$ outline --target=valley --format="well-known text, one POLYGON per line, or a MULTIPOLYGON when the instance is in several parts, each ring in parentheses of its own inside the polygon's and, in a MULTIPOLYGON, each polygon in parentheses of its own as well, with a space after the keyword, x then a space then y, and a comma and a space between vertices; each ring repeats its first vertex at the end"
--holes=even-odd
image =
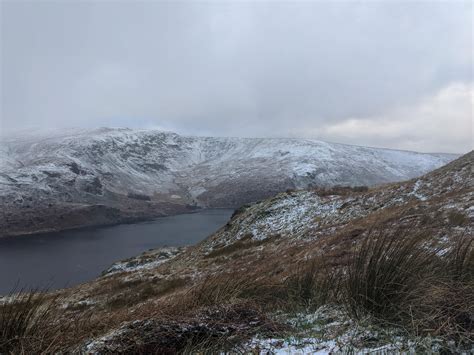
POLYGON ((169 248, 170 252, 199 242, 215 231, 227 222, 233 211, 224 209, 209 209, 195 213, 161 217, 147 222, 124 224, 106 227, 93 227, 50 233, 4 238, 0 239, 0 295, 7 295, 15 289, 45 289, 52 290, 74 286, 94 279, 117 262, 112 270, 120 270, 120 261, 129 258, 134 257, 155 248, 169 248))
POLYGON ((103 128, 99 129, 61 129, 36 132, 26 131, 3 137, 0 142, 0 237, 49 232, 89 226, 109 225, 147 220, 162 216, 191 212, 203 208, 236 208, 244 204, 260 200, 286 190, 340 185, 349 186, 371 186, 413 178, 438 167, 457 157, 452 154, 426 154, 404 151, 354 146, 303 139, 223 138, 183 136, 163 131, 103 128))
MULTIPOLYGON (((171 251, 159 248, 117 264, 95 280, 48 295, 42 302, 54 302, 53 312, 44 321, 48 329, 55 332, 54 324, 66 324, 71 321, 82 325, 62 332, 49 346, 81 353, 103 354, 132 351, 150 353, 212 351, 303 352, 322 353, 354 351, 472 352, 472 323, 474 253, 473 234, 474 218, 473 151, 442 167, 419 177, 404 182, 392 183, 365 189, 333 187, 286 191, 259 202, 242 206, 223 227, 196 245, 171 251), (384 280, 378 286, 370 280, 384 280), (372 299, 381 299, 383 303, 371 303, 372 299)), ((22 346, 39 346, 33 342, 22 346)), ((46 331, 42 336, 52 340, 46 331)))

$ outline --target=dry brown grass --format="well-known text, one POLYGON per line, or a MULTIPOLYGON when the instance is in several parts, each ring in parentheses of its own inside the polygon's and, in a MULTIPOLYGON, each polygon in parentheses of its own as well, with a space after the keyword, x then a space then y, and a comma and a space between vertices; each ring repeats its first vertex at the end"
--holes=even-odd
POLYGON ((267 243, 271 241, 276 239, 276 237, 270 237, 265 239, 259 240, 251 240, 251 236, 247 236, 231 244, 224 246, 216 248, 204 257, 207 258, 215 258, 221 256, 226 256, 242 250, 254 248, 267 243))
POLYGON ((169 315, 160 314, 123 325, 120 334, 114 336, 112 341, 107 344, 99 346, 97 350, 103 353, 164 354, 189 353, 220 353, 235 350, 237 345, 257 334, 265 334, 269 336, 286 329, 271 320, 258 306, 251 302, 238 302, 238 303, 218 305, 185 311, 178 314, 169 315))
POLYGON ((399 320, 400 310, 410 293, 409 291, 414 288, 422 276, 426 274, 427 268, 432 267, 433 252, 420 247, 425 238, 419 235, 409 237, 406 230, 393 234, 380 231, 373 232, 360 243, 348 264, 346 276, 344 280, 345 305, 352 316, 359 319, 368 312, 378 318, 393 322, 399 320))
POLYGON ((19 290, 18 292, 13 291, 4 302, 0 306, 0 353, 24 353, 36 346, 40 348, 52 346, 54 341, 45 340, 49 337, 47 326, 51 318, 52 310, 54 303, 54 299, 49 298, 45 292, 37 291, 29 291, 19 290))
POLYGON ((380 232, 369 236, 358 247, 347 268, 347 276, 343 282, 343 303, 352 317, 359 318, 370 315, 379 322, 392 325, 397 325, 413 333, 423 335, 431 334, 455 341, 468 342, 473 340, 474 304, 474 255, 472 238, 464 237, 458 239, 450 252, 443 254, 441 250, 429 247, 427 236, 416 234, 412 235, 409 230, 401 233, 380 232))
MULTIPOLYGON (((322 236, 312 241, 290 241, 280 238, 260 249, 255 249, 259 244, 248 237, 240 241, 241 245, 234 249, 218 248, 219 253, 191 261, 199 273, 195 279, 143 280, 125 281, 121 275, 104 278, 88 291, 92 298, 102 299, 97 305, 66 308, 66 314, 55 306, 55 315, 48 320, 53 323, 59 319, 65 330, 43 338, 42 344, 53 344, 50 349, 72 349, 89 339, 98 337, 125 324, 138 320, 151 324, 140 328, 144 335, 132 332, 129 340, 120 339, 128 350, 133 350, 133 336, 142 341, 145 350, 154 349, 157 334, 166 338, 170 347, 157 348, 162 350, 171 349, 182 351, 226 350, 253 334, 248 327, 251 317, 265 316, 275 311, 296 312, 311 311, 323 304, 336 303, 344 305, 356 319, 371 315, 377 322, 399 326, 415 334, 433 334, 462 342, 472 341, 474 260, 472 238, 461 238, 451 251, 443 255, 427 248, 432 237, 419 235, 417 228, 405 227, 394 233, 393 224, 407 213, 397 208, 380 211, 382 223, 373 226, 373 232, 366 238, 370 220, 347 225, 335 235, 322 236), (185 330, 187 324, 198 333, 197 337, 185 330), (229 316, 224 322, 218 317, 219 311, 229 316), (202 322, 209 322, 210 328, 198 328, 202 322), (77 321, 72 320, 71 315, 77 316, 77 321), (248 315, 243 309, 252 310, 248 315), (228 333, 220 334, 224 328, 228 333), (232 258, 219 258, 228 255, 232 258)), ((165 271, 179 275, 190 275, 181 272, 190 266, 184 263, 184 267, 174 264, 165 271)), ((267 325, 256 330, 271 329, 267 325)))
POLYGON ((265 300, 274 299, 274 285, 237 273, 211 275, 197 282, 192 287, 179 289, 175 292, 160 299, 153 297, 147 302, 134 308, 133 316, 125 326, 125 332, 116 338, 110 348, 106 348, 105 352, 146 353, 178 353, 215 352, 233 349, 240 343, 258 333, 270 334, 284 328, 271 320, 266 313, 265 300))
POLYGON ((315 191, 318 195, 323 197, 332 195, 345 196, 355 193, 361 193, 369 191, 369 190, 368 186, 348 186, 334 185, 336 186, 329 187, 323 188, 325 187, 314 188, 313 191, 315 191))
POLYGON ((469 218, 463 213, 456 211, 450 211, 448 215, 448 220, 451 225, 456 226, 464 226, 468 224, 469 222, 469 218))
POLYGON ((290 275, 283 283, 285 295, 284 300, 281 304, 286 311, 302 311, 314 310, 323 305, 336 300, 340 291, 340 279, 339 270, 332 267, 329 262, 325 257, 321 257, 308 260, 298 264, 290 275))
POLYGON ((86 326, 87 318, 78 319, 71 315, 66 316, 66 312, 61 305, 62 299, 59 295, 53 296, 44 291, 34 290, 30 291, 20 290, 14 290, 0 306, 0 354, 24 354, 55 353, 64 350, 64 343, 70 344, 78 333, 77 330, 86 326))
POLYGON ((28 354, 33 353, 52 353, 72 351, 89 339, 97 337, 112 329, 119 327, 122 323, 134 320, 137 316, 143 318, 156 313, 153 302, 147 302, 164 296, 185 286, 188 280, 178 278, 174 279, 149 281, 142 280, 122 281, 118 278, 113 278, 102 283, 105 289, 96 296, 102 297, 107 295, 107 302, 92 305, 71 303, 66 290, 60 297, 41 292, 26 293, 22 292, 12 294, 11 302, 0 305, 0 353, 28 354), (144 309, 136 313, 130 313, 131 308, 139 310, 142 304, 144 309))
POLYGON ((413 292, 413 300, 410 310, 413 325, 418 332, 435 334, 459 341, 474 342, 474 242, 471 236, 463 236, 456 241, 450 252, 437 259, 437 266, 432 268, 436 273, 428 274, 413 292))
POLYGON ((281 285, 273 282, 265 277, 258 280, 254 277, 249 277, 246 274, 235 272, 212 275, 205 278, 200 281, 183 293, 177 298, 172 296, 168 301, 166 307, 168 314, 176 314, 181 313, 185 310, 192 310, 221 305, 238 304, 244 302, 251 302, 260 307, 266 307, 269 301, 275 301, 281 291, 281 285))
POLYGON ((173 279, 145 280, 140 280, 124 282, 119 282, 115 283, 115 295, 107 301, 106 306, 112 310, 119 308, 129 307, 145 301, 151 298, 158 298, 163 296, 187 285, 189 281, 181 278, 175 278, 173 279))

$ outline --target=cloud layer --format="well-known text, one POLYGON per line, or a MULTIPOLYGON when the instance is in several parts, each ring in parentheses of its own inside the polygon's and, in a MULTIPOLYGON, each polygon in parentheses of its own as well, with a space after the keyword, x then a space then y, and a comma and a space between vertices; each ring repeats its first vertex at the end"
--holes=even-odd
POLYGON ((383 114, 373 117, 350 118, 334 124, 329 123, 317 129, 308 131, 295 131, 294 136, 307 136, 312 137, 316 136, 331 140, 363 145, 367 142, 380 147, 388 147, 420 151, 460 153, 473 149, 473 139, 474 135, 473 124, 474 86, 465 84, 453 84, 432 95, 421 99, 413 105, 398 107, 383 114))
POLYGON ((1 124, 4 130, 32 126, 105 126, 160 127, 188 134, 248 136, 304 136, 350 143, 429 151, 463 152, 472 149, 472 4, 468 2, 409 3, 341 2, 85 2, 16 2, 2 1, 2 78, 1 124))

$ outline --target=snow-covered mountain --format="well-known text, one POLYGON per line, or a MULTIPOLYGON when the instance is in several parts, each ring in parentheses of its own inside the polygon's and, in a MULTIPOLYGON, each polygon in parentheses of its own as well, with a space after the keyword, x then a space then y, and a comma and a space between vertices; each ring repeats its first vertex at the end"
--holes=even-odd
MULTIPOLYGON (((0 145, 0 201, 3 211, 0 223, 6 231, 14 224, 22 230, 47 230, 52 222, 48 216, 84 209, 102 218, 95 223, 108 223, 125 216, 142 217, 178 212, 187 206, 212 207, 233 207, 269 196, 287 189, 337 185, 371 185, 409 179, 423 174, 453 160, 457 156, 446 154, 429 154, 354 146, 303 139, 275 139, 191 137, 163 131, 101 128, 93 130, 58 130, 41 133, 24 133, 2 138, 0 145), (25 229, 24 218, 36 218, 41 217, 25 229), (30 217, 18 217, 19 212, 30 217)), ((80 218, 73 226, 83 225, 85 220, 80 218)), ((72 219, 70 214, 62 218, 72 219)))

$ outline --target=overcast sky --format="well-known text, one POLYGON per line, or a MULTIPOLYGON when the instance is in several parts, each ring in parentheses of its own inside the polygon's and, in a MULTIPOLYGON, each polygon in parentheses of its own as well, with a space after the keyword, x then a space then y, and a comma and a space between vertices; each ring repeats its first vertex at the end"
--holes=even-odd
POLYGON ((466 152, 473 149, 473 10, 471 1, 419 2, 310 2, 240 1, 236 2, 158 1, 1 1, 1 127, 3 132, 30 127, 119 126, 166 129, 185 134, 225 136, 270 137, 306 137, 345 143, 423 151, 466 152))

